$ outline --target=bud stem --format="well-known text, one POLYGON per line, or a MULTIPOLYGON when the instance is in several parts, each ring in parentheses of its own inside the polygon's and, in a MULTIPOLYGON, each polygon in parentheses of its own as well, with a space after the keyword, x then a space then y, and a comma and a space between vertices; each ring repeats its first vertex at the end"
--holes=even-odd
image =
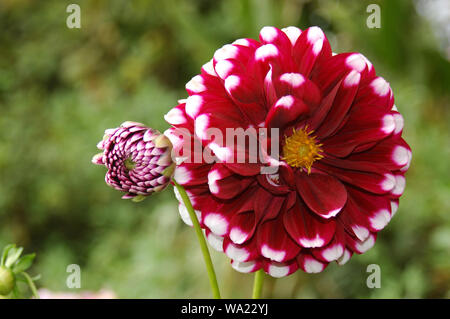
POLYGON ((193 224, 202 253, 207 270, 212 291, 215 299, 221 299, 220 293, 215 272, 214 268, 204 235, 197 218, 196 214, 188 196, 184 188, 180 185, 173 179, 172 181, 179 192, 193 224))
POLYGON ((25 278, 28 284, 33 295, 36 299, 40 299, 40 298, 35 285, 32 278, 25 272, 22 272, 22 274, 25 278))

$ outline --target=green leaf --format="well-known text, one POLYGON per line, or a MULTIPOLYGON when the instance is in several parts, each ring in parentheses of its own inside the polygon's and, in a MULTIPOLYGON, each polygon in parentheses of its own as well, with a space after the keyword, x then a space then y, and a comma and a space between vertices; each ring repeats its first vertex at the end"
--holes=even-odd
POLYGON ((17 263, 14 265, 13 270, 14 273, 17 274, 27 270, 31 266, 33 262, 35 257, 35 253, 31 253, 33 254, 29 254, 25 255, 19 259, 17 263))
POLYGON ((5 264, 6 258, 8 255, 9 251, 13 248, 15 248, 16 245, 14 244, 10 244, 6 246, 3 250, 1 259, 0 266, 4 266, 5 264))
POLYGON ((31 277, 31 278, 33 282, 37 281, 41 279, 41 274, 39 274, 33 277, 31 277))
POLYGON ((134 197, 130 200, 137 203, 138 202, 144 201, 143 200, 147 197, 142 195, 138 195, 134 197))
POLYGON ((9 268, 10 267, 18 260, 23 250, 23 247, 18 247, 20 248, 11 248, 8 253, 8 255, 6 259, 5 266, 9 268))

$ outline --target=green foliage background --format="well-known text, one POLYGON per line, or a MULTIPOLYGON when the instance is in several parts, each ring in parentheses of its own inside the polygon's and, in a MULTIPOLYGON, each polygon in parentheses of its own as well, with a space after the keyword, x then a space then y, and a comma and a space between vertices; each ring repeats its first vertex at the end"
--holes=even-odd
MULTIPOLYGON (((450 69, 449 62, 440 51, 429 25, 416 12, 412 1, 271 1, 267 0, 113 1, 61 1, 1 0, 0 9, 0 247, 12 241, 38 254, 32 272, 43 274, 39 286, 58 291, 66 291, 67 264, 80 264, 82 271, 82 290, 113 289, 119 297, 138 298, 184 298, 211 297, 207 277, 193 230, 182 223, 171 189, 138 204, 119 199, 121 195, 103 183, 105 170, 89 163, 105 128, 115 127, 125 120, 139 121, 160 130, 168 128, 162 117, 181 98, 185 98, 184 84, 200 70, 201 65, 209 60, 216 49, 241 37, 257 38, 259 30, 264 25, 305 27, 318 24, 326 31, 335 52, 360 51, 373 62, 378 73, 390 81, 396 97, 396 104, 405 118, 404 136, 413 149, 413 161, 407 176, 407 186, 396 216, 380 235, 374 248, 366 254, 354 256, 344 268, 332 263, 322 274, 310 275, 299 272, 282 280, 267 279, 263 296, 278 298, 411 298, 450 298, 450 69), (366 8, 370 2, 381 5, 382 29, 368 29, 366 8), (82 29, 68 29, 66 8, 72 2, 81 6, 82 29), (366 266, 373 263, 381 265, 382 280, 380 289, 368 289, 366 266)), ((223 254, 213 253, 223 295, 227 297, 250 297, 252 276, 234 272, 223 254)))

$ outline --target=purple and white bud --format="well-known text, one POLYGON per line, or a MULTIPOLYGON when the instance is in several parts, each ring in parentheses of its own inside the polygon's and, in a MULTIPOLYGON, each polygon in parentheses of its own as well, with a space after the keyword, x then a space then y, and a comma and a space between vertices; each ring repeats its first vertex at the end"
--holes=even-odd
POLYGON ((102 141, 97 144, 97 147, 104 152, 97 154, 92 159, 93 164, 104 165, 108 168, 105 178, 107 184, 120 191, 127 192, 122 198, 137 201, 143 200, 147 196, 164 189, 170 182, 175 166, 171 157, 172 145, 167 137, 159 132, 140 123, 127 121, 121 124, 120 127, 106 130, 102 141))

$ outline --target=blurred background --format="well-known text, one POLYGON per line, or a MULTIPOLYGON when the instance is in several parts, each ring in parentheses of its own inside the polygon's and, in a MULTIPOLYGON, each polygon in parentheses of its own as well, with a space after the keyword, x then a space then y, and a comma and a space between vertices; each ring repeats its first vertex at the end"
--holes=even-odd
MULTIPOLYGON (((139 121, 160 130, 168 128, 162 116, 181 99, 187 96, 184 86, 212 56, 216 49, 241 37, 257 38, 260 28, 266 25, 308 27, 316 24, 325 31, 335 52, 359 51, 372 61, 378 73, 389 81, 394 91, 397 105, 405 120, 404 137, 413 149, 413 161, 407 176, 407 186, 396 216, 380 234, 376 246, 364 255, 356 255, 343 268, 332 263, 322 274, 308 275, 300 271, 284 279, 266 279, 263 296, 273 298, 450 298, 450 49, 449 2, 445 0, 348 1, 204 0, 174 1, 62 1, 0 0, 0 247, 12 242, 25 247, 25 253, 37 252, 37 259, 30 273, 43 275, 37 286, 56 292, 111 291, 120 298, 207 298, 211 296, 206 272, 193 230, 181 222, 171 188, 140 203, 120 199, 120 194, 104 184, 105 169, 90 163, 105 128, 116 127, 125 120, 139 121), (373 263, 381 265, 381 289, 368 289, 366 266, 373 263), (66 8, 72 2, 81 6, 81 29, 68 29, 66 8), (372 3, 379 4, 381 9, 381 28, 368 29, 366 7, 372 3), (81 289, 67 289, 68 264, 81 265, 81 289)), ((241 298, 251 296, 253 276, 238 273, 230 267, 228 257, 212 251, 223 296, 241 298)))

